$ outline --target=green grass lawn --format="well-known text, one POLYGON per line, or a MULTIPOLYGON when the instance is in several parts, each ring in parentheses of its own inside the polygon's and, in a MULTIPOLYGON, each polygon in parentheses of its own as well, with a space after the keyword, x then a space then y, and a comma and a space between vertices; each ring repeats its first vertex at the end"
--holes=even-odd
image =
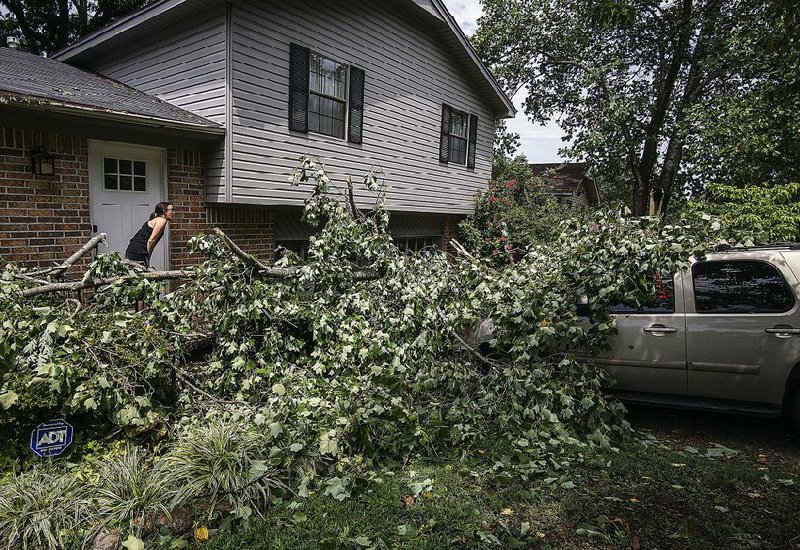
POLYGON ((574 469, 569 480, 521 483, 493 482, 456 462, 413 464, 382 477, 383 481, 359 496, 340 502, 320 494, 276 506, 265 520, 254 520, 248 528, 234 533, 214 533, 206 547, 223 550, 358 548, 438 549, 443 548, 725 548, 800 548, 800 450, 793 442, 788 451, 759 456, 758 449, 744 442, 735 449, 730 442, 710 442, 689 434, 640 430, 635 440, 627 441, 606 467, 584 466, 574 469))

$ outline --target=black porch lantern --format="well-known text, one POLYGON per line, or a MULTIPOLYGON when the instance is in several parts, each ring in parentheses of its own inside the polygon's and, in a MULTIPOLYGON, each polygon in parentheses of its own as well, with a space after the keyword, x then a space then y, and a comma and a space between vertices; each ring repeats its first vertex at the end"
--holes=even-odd
POLYGON ((54 161, 53 157, 44 146, 36 150, 32 150, 31 153, 32 172, 36 175, 54 175, 54 161))

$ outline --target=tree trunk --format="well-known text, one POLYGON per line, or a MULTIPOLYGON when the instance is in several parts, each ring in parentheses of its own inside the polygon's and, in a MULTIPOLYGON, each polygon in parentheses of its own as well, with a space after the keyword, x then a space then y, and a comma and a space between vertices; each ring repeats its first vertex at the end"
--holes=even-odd
POLYGON ((700 32, 691 57, 691 63, 686 85, 684 92, 677 110, 676 119, 668 145, 658 184, 663 196, 660 211, 654 213, 663 216, 667 213, 670 199, 682 158, 684 145, 684 137, 680 129, 680 125, 688 108, 700 97, 703 87, 703 73, 702 66, 706 53, 706 43, 714 33, 718 14, 717 9, 708 9, 704 15, 700 32))
POLYGON ((73 5, 77 13, 77 23, 74 28, 76 37, 84 37, 88 32, 88 0, 73 0, 73 5))
POLYGON ((634 190, 633 214, 637 216, 643 216, 649 213, 651 190, 659 152, 660 136, 673 95, 676 83, 682 67, 688 56, 688 50, 693 28, 690 24, 693 8, 692 0, 682 0, 682 16, 686 22, 682 27, 676 41, 672 56, 668 65, 664 70, 662 78, 657 78, 655 84, 657 90, 655 102, 651 111, 650 119, 646 128, 641 158, 638 164, 638 174, 634 190))
POLYGON ((25 8, 22 0, 0 0, 0 5, 4 6, 13 14, 19 28, 21 30, 27 46, 30 51, 37 54, 41 52, 41 43, 37 34, 30 25, 26 15, 25 8))

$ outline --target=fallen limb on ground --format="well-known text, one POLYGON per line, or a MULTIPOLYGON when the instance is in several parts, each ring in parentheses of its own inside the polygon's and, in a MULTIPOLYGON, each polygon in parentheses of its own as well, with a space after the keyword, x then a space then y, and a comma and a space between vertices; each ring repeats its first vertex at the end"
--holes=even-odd
MULTIPOLYGON (((60 276, 77 261, 101 242, 105 242, 106 234, 102 232, 86 243, 80 249, 61 264, 48 268, 26 273, 19 276, 25 280, 40 283, 39 286, 26 289, 22 293, 24 297, 31 297, 53 292, 71 292, 111 285, 119 285, 143 278, 150 281, 157 281, 186 279, 194 277, 195 273, 192 269, 142 272, 142 273, 79 281, 47 282, 38 277, 60 276)), ((245 252, 219 228, 215 228, 215 233, 232 253, 243 260, 257 271, 260 277, 277 279, 295 276, 300 272, 301 267, 274 267, 266 265, 253 256, 245 252)), ((380 274, 372 270, 361 270, 353 273, 353 281, 373 280, 380 278, 380 274)), ((133 262, 122 260, 129 264, 133 262)))

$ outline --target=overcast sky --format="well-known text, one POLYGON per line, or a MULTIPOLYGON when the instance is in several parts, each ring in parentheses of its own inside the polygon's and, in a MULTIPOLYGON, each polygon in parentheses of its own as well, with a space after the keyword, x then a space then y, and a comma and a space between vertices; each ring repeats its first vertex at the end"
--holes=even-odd
MULTIPOLYGON (((563 146, 561 129, 554 123, 543 126, 529 122, 522 112, 522 98, 519 93, 513 100, 518 112, 517 118, 508 121, 510 130, 520 135, 520 141, 521 145, 518 152, 526 155, 529 161, 534 163, 555 162, 562 160, 558 153, 558 149, 563 146)), ((481 15, 482 10, 478 0, 443 0, 448 10, 468 36, 475 32, 477 18, 481 15)))

